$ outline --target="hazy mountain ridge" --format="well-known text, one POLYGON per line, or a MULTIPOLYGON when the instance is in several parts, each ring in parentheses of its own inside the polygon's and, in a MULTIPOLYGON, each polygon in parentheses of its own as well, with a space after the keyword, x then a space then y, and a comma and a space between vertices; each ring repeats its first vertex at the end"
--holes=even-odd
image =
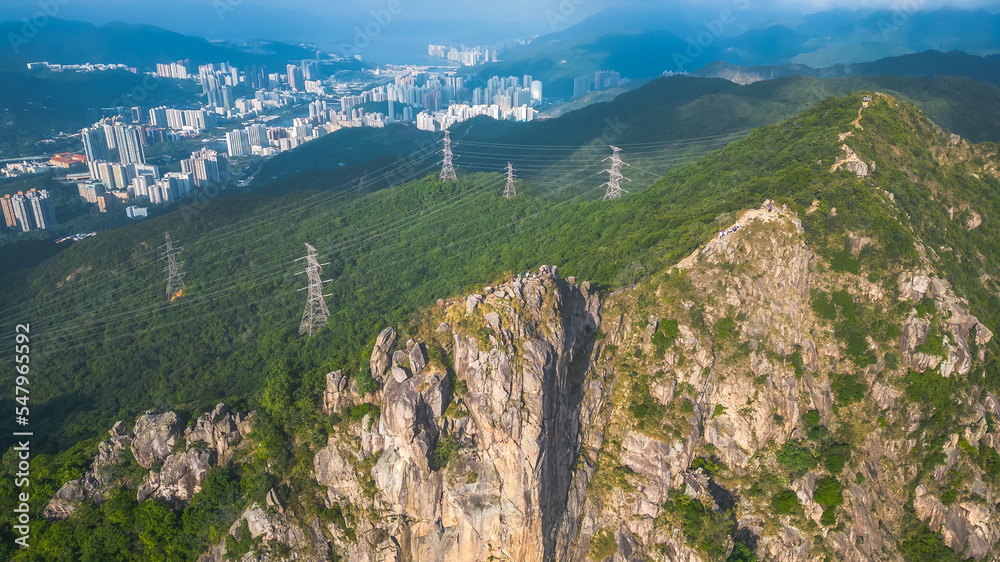
POLYGON ((933 49, 945 51, 959 50, 974 54, 993 54, 1000 48, 1000 16, 984 10, 940 10, 911 13, 886 10, 828 10, 796 18, 778 19, 755 25, 749 23, 759 18, 747 3, 736 2, 704 18, 681 20, 703 22, 699 25, 649 22, 649 11, 610 8, 566 29, 542 36, 531 43, 508 53, 503 62, 484 66, 479 72, 483 76, 520 65, 532 68, 532 74, 547 81, 547 90, 562 98, 572 96, 572 78, 600 70, 616 70, 629 78, 650 78, 665 72, 692 72, 712 61, 719 60, 738 65, 776 65, 793 63, 824 67, 836 64, 853 64, 933 49))
POLYGON ((887 75, 931 78, 945 76, 958 76, 970 78, 977 81, 1000 84, 1000 55, 977 56, 958 51, 945 53, 932 51, 886 58, 866 63, 842 64, 824 68, 816 68, 799 64, 759 66, 740 66, 721 61, 711 63, 695 71, 692 76, 722 78, 741 84, 747 84, 762 80, 799 75, 821 78, 831 78, 851 76, 870 76, 887 75))
MULTIPOLYGON (((50 17, 46 26, 37 31, 37 35, 19 44, 16 51, 7 52, 8 61, 29 62, 43 61, 64 64, 99 63, 121 63, 135 67, 141 71, 155 71, 155 64, 189 59, 194 69, 201 64, 228 62, 238 66, 265 65, 276 70, 281 69, 290 61, 315 58, 316 51, 305 47, 270 41, 255 41, 242 44, 228 42, 211 42, 203 38, 184 35, 151 25, 130 24, 115 22, 100 26, 50 17)), ((2 22, 0 32, 5 38, 9 35, 18 36, 23 33, 24 22, 2 22)))

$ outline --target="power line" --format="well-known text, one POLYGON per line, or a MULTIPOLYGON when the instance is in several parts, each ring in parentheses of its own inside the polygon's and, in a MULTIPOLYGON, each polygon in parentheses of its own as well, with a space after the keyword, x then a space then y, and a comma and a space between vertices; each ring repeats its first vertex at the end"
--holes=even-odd
POLYGON ((183 280, 183 274, 179 272, 180 265, 175 258, 183 249, 182 247, 174 247, 173 242, 170 237, 169 232, 165 233, 165 248, 163 257, 167 262, 167 268, 165 269, 168 273, 166 288, 166 296, 170 304, 177 298, 181 296, 185 287, 183 280))
MULTIPOLYGON (((160 307, 145 307, 108 315, 102 315, 94 326, 100 327, 110 325, 112 320, 122 320, 134 323, 138 330, 139 319, 147 316, 146 312, 152 312, 160 307)), ((192 300, 181 303, 181 307, 191 309, 219 301, 233 292, 227 287, 221 287, 213 291, 194 295, 192 300)), ((261 287, 267 287, 282 277, 276 269, 261 275, 256 274, 242 278, 241 287, 249 291, 261 287)), ((194 322, 204 318, 217 317, 220 313, 235 309, 246 304, 242 303, 225 309, 215 309, 199 316, 184 314, 177 320, 157 327, 159 329, 194 322)), ((45 343, 51 343, 72 337, 76 331, 84 328, 82 322, 61 327, 59 333, 50 333, 45 343)), ((478 190, 472 199, 479 199, 493 193, 499 182, 495 182, 478 190)), ((436 210, 434 213, 443 213, 453 211, 455 205, 463 206, 468 203, 467 198, 462 198, 436 210)), ((118 326, 118 335, 105 338, 105 342, 121 339, 133 334, 128 327, 118 326)), ((60 352, 81 347, 89 344, 85 341, 58 348, 60 352)), ((488 235, 491 230, 461 239, 455 241, 468 241, 488 235)), ((386 265, 391 266, 410 258, 401 258, 386 265)), ((535 217, 546 209, 541 209, 525 218, 535 217)), ((393 228, 393 232, 387 232, 384 234, 399 234, 399 228, 393 228)), ((347 251, 352 251, 358 246, 352 244, 353 248, 348 248, 347 251)), ((91 326, 88 330, 92 333, 97 329, 91 326)), ((553 208, 570 202, 557 203, 553 208)), ((500 225, 495 230, 504 227, 500 225)), ((307 258, 298 258, 297 261, 307 258)))
POLYGON ((319 264, 316 249, 306 242, 307 256, 296 260, 306 259, 307 263, 306 269, 298 274, 307 273, 308 286, 299 290, 308 290, 307 302, 303 314, 298 334, 311 336, 325 325, 330 313, 325 301, 325 296, 322 292, 324 283, 330 282, 322 279, 322 266, 330 263, 319 264))
MULTIPOLYGON (((306 208, 337 202, 341 199, 349 196, 349 189, 318 192, 309 196, 272 207, 257 214, 252 218, 245 218, 224 227, 220 227, 207 232, 198 239, 199 244, 242 236, 245 231, 251 228, 258 228, 266 224, 278 224, 283 213, 294 207, 306 208)), ((392 163, 376 171, 380 173, 378 180, 398 178, 403 182, 431 171, 437 164, 431 163, 420 169, 414 169, 412 174, 403 177, 399 176, 398 163, 392 163)), ((67 315, 74 310, 73 306, 61 306, 69 304, 76 305, 81 303, 69 293, 46 303, 64 311, 60 314, 67 315)), ((161 273, 157 271, 136 282, 131 287, 119 286, 112 289, 113 282, 109 280, 98 284, 99 287, 106 287, 113 293, 136 289, 139 285, 158 277, 161 273)), ((422 152, 426 153, 417 160, 423 160, 431 154, 425 147, 407 157, 414 157, 422 152)), ((17 306, 10 306, 0 312, 0 316, 19 310, 17 306)), ((133 256, 133 263, 142 263, 147 253, 133 256)), ((357 199, 351 204, 360 204, 375 193, 371 193, 357 199)), ((99 298, 104 303, 113 301, 112 295, 106 295, 99 298)), ((205 254, 199 253, 199 257, 210 257, 220 251, 205 254)), ((350 183, 344 183, 337 187, 344 188, 350 187, 350 183)), ((42 308, 38 306, 32 312, 39 312, 42 308)), ((147 252, 156 252, 157 248, 153 247, 147 252)), ((254 241, 242 240, 248 245, 254 241)))
POLYGON ((620 198, 622 194, 628 192, 621 188, 621 180, 629 180, 622 175, 621 170, 623 165, 628 166, 621 159, 621 149, 615 146, 611 146, 613 153, 611 157, 605 158, 605 161, 611 160, 611 168, 603 171, 609 174, 609 181, 604 184, 607 188, 603 200, 615 200, 620 198))
MULTIPOLYGON (((367 233, 357 236, 353 236, 327 249, 336 252, 352 252, 367 244, 371 244, 392 235, 397 234, 410 225, 411 220, 402 218, 394 223, 386 225, 384 231, 367 233)), ((465 206, 470 200, 482 198, 499 186, 499 180, 473 192, 471 197, 462 197, 456 200, 432 206, 425 216, 429 217, 438 214, 446 213, 465 206)), ((160 306, 152 306, 112 313, 102 313, 95 311, 96 321, 106 325, 113 321, 127 319, 132 321, 154 311, 159 310, 160 306)), ((246 287, 250 289, 267 285, 282 278, 281 267, 257 272, 234 280, 242 282, 251 282, 246 287)), ((194 301, 189 301, 186 305, 200 304, 218 300, 231 292, 230 287, 219 287, 212 291, 193 295, 194 301)), ((83 318, 71 318, 68 323, 60 326, 59 331, 52 334, 70 334, 83 325, 83 318)))
MULTIPOLYGON (((199 321, 203 319, 218 316, 221 310, 213 310, 198 316, 190 316, 186 315, 176 320, 154 328, 161 329, 199 321)), ((197 304, 204 304, 218 300, 232 291, 226 288, 200 296, 205 298, 197 304)), ((545 212, 550 212, 554 209, 570 204, 572 201, 562 201, 550 207, 545 207, 525 216, 523 220, 529 220, 536 217, 545 212)), ((492 233, 505 227, 504 224, 458 240, 469 241, 489 236, 492 233)), ((133 334, 126 329, 121 329, 117 335, 104 338, 105 343, 119 340, 133 334)), ((84 341, 58 348, 61 353, 69 350, 78 349, 92 343, 84 341)), ((270 285, 271 280, 265 278, 252 283, 246 287, 251 289, 270 285)), ((71 335, 55 336, 49 338, 46 343, 58 341, 71 335)), ((124 315, 135 322, 138 316, 133 310, 124 315)), ((485 195, 499 185, 495 185, 480 193, 478 197, 485 195)), ((221 311, 234 310, 245 304, 240 304, 221 311)), ((194 307, 195 300, 181 306, 194 307)), ((404 258, 400 259, 393 263, 401 263, 404 258)))

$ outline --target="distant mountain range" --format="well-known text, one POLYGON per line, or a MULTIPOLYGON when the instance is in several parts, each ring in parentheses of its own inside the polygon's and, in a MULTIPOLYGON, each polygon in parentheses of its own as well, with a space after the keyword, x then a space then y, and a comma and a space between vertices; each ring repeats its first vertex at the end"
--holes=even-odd
MULTIPOLYGON (((318 54, 315 50, 302 46, 270 41, 256 41, 244 43, 212 42, 202 38, 184 35, 150 25, 136 25, 116 22, 98 27, 87 23, 53 18, 30 39, 23 42, 14 41, 0 51, 0 69, 24 69, 24 62, 41 61, 64 64, 93 63, 122 63, 137 67, 140 71, 155 69, 156 63, 188 59, 195 65, 210 63, 227 62, 240 66, 254 64, 282 70, 288 61, 314 58, 318 54)), ((0 22, 0 33, 3 37, 22 36, 24 22, 0 22)))
POLYGON ((693 72, 693 76, 711 78, 722 78, 740 84, 747 84, 768 79, 802 75, 820 78, 833 78, 851 76, 867 76, 892 75, 930 78, 936 76, 962 76, 976 80, 1000 85, 1000 55, 978 56, 956 51, 945 53, 937 51, 926 51, 921 53, 889 57, 871 62, 852 64, 840 64, 824 68, 815 68, 801 64, 750 66, 741 66, 722 61, 713 62, 693 72))
POLYGON ((792 19, 773 19, 761 24, 752 24, 751 9, 740 11, 741 2, 732 8, 720 11, 715 18, 681 18, 646 8, 608 9, 564 30, 540 37, 531 43, 507 53, 503 62, 486 65, 479 70, 481 74, 515 73, 518 67, 546 81, 546 93, 560 98, 573 95, 572 78, 599 70, 615 70, 628 78, 650 78, 665 72, 691 72, 715 60, 745 66, 800 64, 817 67, 867 62, 930 50, 949 51, 960 50, 975 55, 990 55, 1000 50, 1000 16, 984 10, 938 10, 909 14, 883 10, 830 10, 792 19))

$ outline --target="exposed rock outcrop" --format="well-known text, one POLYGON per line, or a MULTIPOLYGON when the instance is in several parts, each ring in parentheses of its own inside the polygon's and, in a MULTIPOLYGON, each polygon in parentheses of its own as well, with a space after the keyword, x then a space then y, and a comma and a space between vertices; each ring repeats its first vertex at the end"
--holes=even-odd
POLYGON ((996 517, 984 506, 969 502, 963 502, 954 506, 946 507, 936 498, 929 494, 927 487, 921 484, 916 489, 913 506, 919 518, 927 521, 929 527, 936 532, 940 532, 946 545, 958 552, 964 551, 972 558, 981 559, 987 555, 1000 538, 996 517))
POLYGON ((137 501, 143 501, 151 497, 159 498, 169 501, 186 501, 191 499, 201 488, 207 472, 214 464, 216 453, 205 449, 192 449, 184 452, 168 456, 160 470, 147 474, 138 490, 137 501))
POLYGON ((196 419, 193 426, 186 429, 184 433, 186 442, 189 447, 198 446, 212 450, 216 456, 216 463, 223 465, 229 464, 235 451, 245 445, 244 441, 252 429, 253 412, 232 414, 225 404, 218 404, 214 410, 203 415, 196 419))
POLYGON ((848 160, 843 163, 843 168, 855 174, 860 178, 868 177, 869 169, 868 164, 860 160, 848 160))
POLYGON ((963 226, 968 230, 972 230, 978 227, 982 224, 982 218, 979 214, 974 211, 970 210, 967 215, 963 222, 963 226))
POLYGON ((240 517, 230 530, 230 534, 238 540, 242 531, 242 525, 245 521, 249 533, 252 538, 262 537, 265 543, 279 543, 293 549, 301 548, 307 545, 304 533, 296 525, 290 525, 285 515, 280 513, 272 514, 267 513, 259 504, 253 503, 243 511, 240 517))
POLYGON ((362 505, 362 491, 360 483, 352 465, 345 461, 338 450, 335 441, 331 440, 326 447, 318 451, 314 458, 314 477, 317 483, 327 488, 326 499, 326 505, 330 506, 344 498, 356 505, 362 505))
POLYGON ((346 376, 339 370, 328 373, 326 377, 327 386, 323 396, 323 412, 327 413, 336 412, 343 408, 348 398, 347 393, 350 382, 349 377, 346 376))
POLYGON ((89 500, 99 503, 104 501, 109 491, 113 489, 116 483, 113 473, 113 467, 121 461, 121 454, 132 442, 132 438, 128 435, 127 428, 122 421, 118 421, 109 432, 110 438, 99 443, 98 451, 89 468, 82 478, 69 481, 58 490, 55 497, 48 503, 43 514, 48 520, 63 519, 69 517, 81 501, 89 500))
POLYGON ((66 483, 46 507, 45 516, 49 519, 66 519, 81 501, 103 502, 111 491, 122 486, 123 474, 115 475, 116 467, 123 462, 122 452, 130 447, 137 464, 148 470, 159 464, 158 470, 148 472, 137 490, 137 498, 140 502, 153 497, 170 501, 185 502, 200 490, 209 469, 219 464, 228 464, 236 450, 247 445, 245 438, 250 433, 253 413, 232 414, 225 404, 218 404, 214 410, 196 419, 193 425, 182 432, 179 417, 173 412, 160 414, 149 410, 138 418, 134 427, 134 435, 129 435, 126 425, 119 420, 109 432, 110 438, 98 444, 98 451, 83 477, 66 483))
POLYGON ((387 372, 390 366, 390 356, 391 350, 396 340, 396 333, 393 328, 387 327, 377 337, 370 360, 370 366, 372 377, 380 383, 384 381, 387 372))
POLYGON ((154 411, 148 411, 136 420, 134 431, 135 437, 131 445, 132 452, 138 464, 144 468, 149 469, 156 463, 165 459, 170 453, 177 440, 181 435, 181 425, 177 415, 173 412, 159 414, 154 411))

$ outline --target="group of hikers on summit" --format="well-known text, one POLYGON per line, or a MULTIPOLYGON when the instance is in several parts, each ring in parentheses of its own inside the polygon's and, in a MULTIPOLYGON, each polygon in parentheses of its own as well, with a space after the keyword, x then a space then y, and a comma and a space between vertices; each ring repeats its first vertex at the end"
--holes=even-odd
POLYGON ((721 231, 719 231, 718 236, 719 239, 723 238, 726 235, 735 232, 741 228, 742 226, 740 222, 736 222, 735 224, 728 229, 721 231))

